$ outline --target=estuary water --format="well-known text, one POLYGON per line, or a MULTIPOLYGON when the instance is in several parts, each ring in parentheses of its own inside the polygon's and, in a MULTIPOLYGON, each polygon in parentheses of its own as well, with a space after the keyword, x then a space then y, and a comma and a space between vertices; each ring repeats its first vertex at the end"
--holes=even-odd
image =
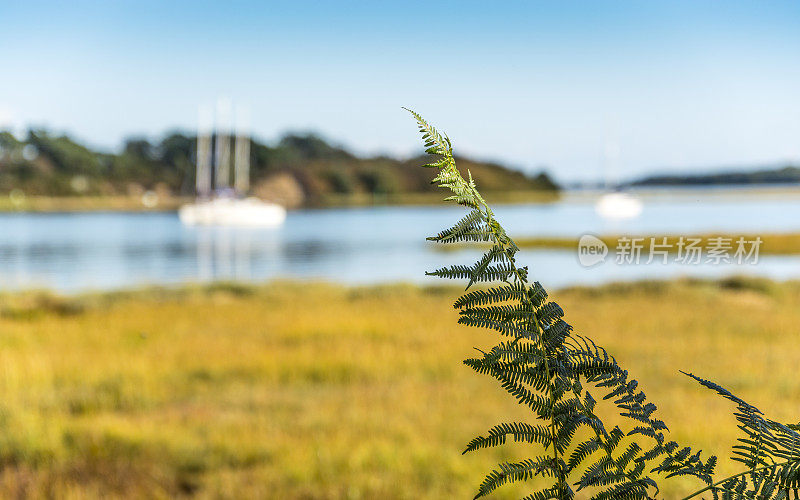
MULTIPOLYGON (((290 211, 284 226, 276 229, 204 228, 183 226, 175 213, 0 213, 0 290, 43 288, 66 293, 142 286, 230 280, 256 282, 274 279, 315 279, 352 284, 401 281, 435 283, 436 279, 425 277, 424 271, 455 263, 471 264, 481 253, 473 249, 443 252, 423 238, 453 224, 466 212, 458 206, 374 207, 290 211)), ((716 231, 733 234, 800 232, 800 196, 707 196, 700 193, 681 197, 647 197, 642 215, 634 220, 610 223, 596 216, 592 200, 570 199, 550 204, 522 204, 499 206, 494 211, 512 236, 561 236, 578 238, 581 234, 693 234, 716 231)), ((779 279, 800 278, 800 257, 761 255, 757 264, 703 263, 694 265, 675 263, 617 263, 612 257, 588 269, 579 263, 576 250, 522 250, 519 260, 530 266, 533 277, 551 287, 676 276, 721 276, 733 274, 753 274, 779 279)))

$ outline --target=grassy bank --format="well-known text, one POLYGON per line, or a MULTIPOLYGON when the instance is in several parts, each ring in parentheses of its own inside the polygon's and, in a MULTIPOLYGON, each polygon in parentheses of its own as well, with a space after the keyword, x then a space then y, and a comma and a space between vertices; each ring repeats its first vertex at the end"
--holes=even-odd
MULTIPOLYGON (((141 196, 85 196, 63 197, 36 196, 18 197, 0 196, 0 212, 67 212, 177 210, 182 204, 194 201, 191 197, 162 196, 149 200, 150 205, 145 205, 141 196)), ((379 195, 366 193, 356 193, 348 195, 330 194, 323 196, 307 206, 315 208, 329 208, 359 206, 408 205, 441 205, 441 196, 437 193, 400 193, 379 195)), ((558 200, 560 195, 554 191, 530 191, 519 191, 489 193, 486 198, 496 203, 550 203, 558 200)))
MULTIPOLYGON (((665 237, 667 247, 654 247, 666 250, 670 253, 677 253, 679 249, 679 239, 684 238, 684 244, 690 243, 692 239, 700 239, 696 246, 702 249, 704 255, 707 250, 715 245, 714 238, 726 238, 730 257, 736 251, 738 238, 745 238, 745 252, 750 250, 756 238, 760 238, 762 242, 759 248, 759 255, 793 255, 800 254, 800 233, 729 234, 709 233, 707 234, 685 235, 601 235, 597 236, 609 249, 609 253, 613 254, 618 246, 621 238, 631 239, 637 238, 637 245, 642 246, 641 255, 647 257, 651 242, 651 238, 655 238, 655 245, 663 245, 665 237)), ((540 249, 576 251, 578 247, 578 238, 555 237, 519 237, 514 240, 521 249, 540 249)), ((454 250, 454 248, 440 245, 436 245, 437 249, 447 251, 454 250)), ((627 243, 629 249, 631 243, 627 243)))
MULTIPOLYGON (((461 457, 465 442, 497 422, 526 418, 526 413, 493 382, 461 365, 462 359, 495 342, 488 331, 457 326, 451 305, 458 289, 399 286, 360 288, 279 283, 257 288, 219 285, 207 288, 130 292, 69 298, 32 293, 0 296, 0 462, 0 497, 83 498, 196 496, 202 498, 470 498, 484 474, 500 460, 533 454, 531 447, 513 445, 461 457)), ((569 322, 607 347, 637 377, 678 439, 725 458, 737 433, 730 405, 678 373, 679 368, 717 380, 780 421, 797 421, 800 380, 795 371, 800 361, 800 285, 738 279, 719 283, 693 282, 646 283, 565 290, 552 294, 565 308, 569 322)), ((664 498, 673 498, 697 483, 684 479, 664 481, 664 498)), ((499 498, 516 498, 523 490, 513 487, 501 489, 499 498)), ((739 469, 723 458, 721 472, 739 469)))

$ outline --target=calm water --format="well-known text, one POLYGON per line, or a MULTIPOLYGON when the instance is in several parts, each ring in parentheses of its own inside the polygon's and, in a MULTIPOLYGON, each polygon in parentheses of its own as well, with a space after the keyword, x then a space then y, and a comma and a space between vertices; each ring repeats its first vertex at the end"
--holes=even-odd
MULTIPOLYGON (((471 250, 442 253, 424 241, 424 237, 452 224, 465 213, 460 207, 382 207, 291 211, 284 227, 278 229, 184 228, 175 213, 0 214, 0 289, 47 288, 64 292, 227 279, 260 281, 277 278, 321 279, 357 283, 396 281, 434 281, 423 276, 423 271, 455 262, 470 263, 480 254, 471 250)), ((611 225, 596 216, 591 203, 564 202, 548 205, 518 205, 497 207, 496 213, 513 236, 542 235, 575 236, 585 233, 695 233, 709 231, 741 233, 800 231, 800 198, 766 199, 743 197, 739 199, 684 199, 648 201, 640 219, 611 225)), ((694 266, 674 264, 618 265, 610 261, 587 270, 578 263, 575 251, 523 251, 520 259, 529 265, 537 279, 552 287, 606 281, 690 275, 715 276, 738 273, 760 274, 779 279, 800 278, 800 259, 793 257, 762 257, 757 265, 694 266)))

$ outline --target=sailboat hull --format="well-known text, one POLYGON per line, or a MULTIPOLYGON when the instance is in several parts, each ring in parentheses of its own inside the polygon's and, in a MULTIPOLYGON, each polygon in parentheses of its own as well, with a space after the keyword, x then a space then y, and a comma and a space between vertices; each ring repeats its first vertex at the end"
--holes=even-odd
POLYGON ((183 224, 193 226, 230 226, 253 227, 274 227, 282 225, 286 217, 286 211, 281 205, 266 203, 254 198, 240 199, 227 199, 221 198, 208 201, 200 201, 180 207, 178 216, 183 224))
POLYGON ((638 198, 626 193, 615 192, 603 195, 598 201, 595 208, 597 213, 602 217, 608 219, 629 219, 637 217, 641 214, 643 208, 642 203, 638 198))

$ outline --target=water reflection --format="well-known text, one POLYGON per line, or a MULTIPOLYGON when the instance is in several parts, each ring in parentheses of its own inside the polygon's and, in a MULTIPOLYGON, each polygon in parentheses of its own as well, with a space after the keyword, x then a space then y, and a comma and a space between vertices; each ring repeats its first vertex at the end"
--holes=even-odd
POLYGON ((200 281, 223 280, 250 280, 254 273, 252 268, 253 262, 263 258, 264 253, 270 253, 277 246, 274 240, 270 246, 270 240, 266 240, 264 246, 254 245, 255 230, 234 228, 214 227, 201 227, 195 229, 196 240, 195 251, 197 266, 197 276, 200 281))

